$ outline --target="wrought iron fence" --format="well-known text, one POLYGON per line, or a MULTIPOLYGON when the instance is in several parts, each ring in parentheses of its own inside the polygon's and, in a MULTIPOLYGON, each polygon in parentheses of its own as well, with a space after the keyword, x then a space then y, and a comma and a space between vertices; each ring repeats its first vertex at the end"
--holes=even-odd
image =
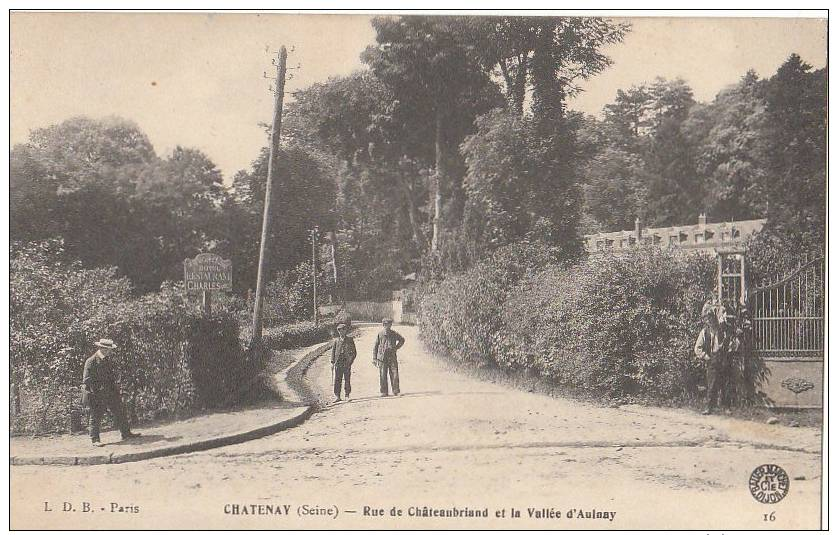
POLYGON ((824 275, 825 271, 824 258, 820 257, 805 262, 791 273, 765 285, 753 288, 749 293, 749 300, 753 324, 753 349, 762 357, 772 359, 823 359, 825 330, 824 322, 825 296, 824 275))

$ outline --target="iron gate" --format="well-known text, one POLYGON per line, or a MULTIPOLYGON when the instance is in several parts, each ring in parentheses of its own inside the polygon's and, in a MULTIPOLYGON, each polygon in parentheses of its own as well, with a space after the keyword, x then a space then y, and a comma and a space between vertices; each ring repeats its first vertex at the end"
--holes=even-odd
POLYGON ((825 269, 823 256, 812 260, 806 261, 791 273, 774 281, 759 287, 752 288, 748 295, 752 317, 753 350, 761 357, 772 360, 823 360, 825 329, 824 321, 825 299, 824 273, 825 269))

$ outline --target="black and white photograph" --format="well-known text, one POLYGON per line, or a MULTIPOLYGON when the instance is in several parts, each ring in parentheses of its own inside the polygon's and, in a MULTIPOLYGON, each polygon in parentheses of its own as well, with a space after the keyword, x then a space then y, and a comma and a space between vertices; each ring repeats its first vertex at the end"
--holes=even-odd
POLYGON ((8 319, 9 527, 14 530, 827 530, 827 311, 828 11, 606 11, 63 11, 12 9, 9 13, 8 319))

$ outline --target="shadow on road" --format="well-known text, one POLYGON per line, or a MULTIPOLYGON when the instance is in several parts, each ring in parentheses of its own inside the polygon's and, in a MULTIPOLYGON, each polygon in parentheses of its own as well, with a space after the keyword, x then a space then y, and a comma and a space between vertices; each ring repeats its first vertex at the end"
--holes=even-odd
POLYGON ((412 392, 402 393, 398 396, 391 394, 387 396, 375 395, 360 397, 354 397, 348 402, 344 400, 339 402, 329 401, 322 404, 319 411, 324 412, 348 404, 366 403, 373 402, 385 402, 402 398, 425 397, 448 396, 460 396, 479 395, 483 396, 490 395, 500 395, 504 393, 500 392, 491 392, 479 391, 457 392, 427 391, 421 392, 412 392))
POLYGON ((159 434, 144 434, 136 437, 116 442, 106 443, 105 446, 131 446, 143 444, 148 444, 156 442, 175 442, 181 440, 182 436, 167 436, 159 434))

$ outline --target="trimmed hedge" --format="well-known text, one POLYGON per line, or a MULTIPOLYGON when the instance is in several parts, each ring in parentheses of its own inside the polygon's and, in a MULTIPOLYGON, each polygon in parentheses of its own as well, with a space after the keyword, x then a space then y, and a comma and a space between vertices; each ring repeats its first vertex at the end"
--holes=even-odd
POLYGON ((503 311, 509 290, 528 273, 534 273, 557 261, 557 251, 542 244, 521 243, 500 249, 492 256, 464 273, 450 276, 441 281, 430 283, 417 292, 419 324, 423 338, 430 347, 452 355, 457 359, 475 362, 483 365, 497 363, 496 355, 503 336, 503 311))
POLYGON ((508 367, 524 365, 572 390, 595 397, 622 398, 665 401, 695 397, 701 378, 701 367, 691 352, 700 324, 700 311, 713 287, 714 259, 701 255, 684 256, 654 248, 619 256, 592 257, 569 269, 550 269, 527 278, 511 291, 503 314, 504 332, 501 349, 497 354, 499 363, 508 367))
POLYGON ((263 338, 264 342, 269 349, 276 350, 290 349, 312 345, 328 340, 334 330, 336 322, 322 322, 316 326, 313 321, 305 321, 297 323, 265 328, 263 330, 263 338))
POLYGON ((336 316, 322 318, 318 326, 312 321, 306 321, 271 327, 263 328, 263 340, 267 348, 274 350, 291 349, 308 346, 327 341, 335 335, 337 323, 351 323, 351 317, 345 312, 340 312, 336 316))
POLYGON ((466 272, 425 288, 420 308, 420 327, 424 341, 432 348, 458 359, 538 374, 576 394, 593 398, 625 398, 666 402, 696 397, 702 366, 692 357, 692 345, 700 328, 699 311, 713 289, 715 260, 707 256, 678 254, 654 248, 636 250, 622 254, 586 258, 573 266, 559 266, 546 260, 540 249, 514 247, 504 250, 466 272))

